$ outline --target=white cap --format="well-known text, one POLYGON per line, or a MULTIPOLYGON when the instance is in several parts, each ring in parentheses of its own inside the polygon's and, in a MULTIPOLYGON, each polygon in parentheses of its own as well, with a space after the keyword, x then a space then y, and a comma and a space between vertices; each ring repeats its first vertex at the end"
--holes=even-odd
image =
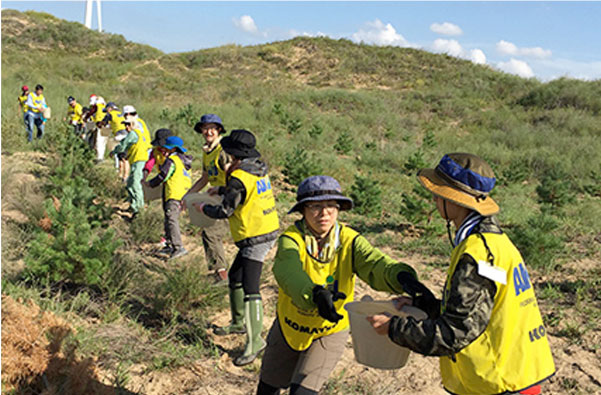
POLYGON ((89 103, 91 105, 95 105, 97 101, 97 96, 93 94, 93 95, 90 96, 89 103))
POLYGON ((122 113, 127 114, 132 113, 136 113, 136 109, 131 105, 125 105, 123 108, 122 113))
POLYGON ((98 96, 96 99, 96 104, 106 104, 106 103, 103 97, 98 96))

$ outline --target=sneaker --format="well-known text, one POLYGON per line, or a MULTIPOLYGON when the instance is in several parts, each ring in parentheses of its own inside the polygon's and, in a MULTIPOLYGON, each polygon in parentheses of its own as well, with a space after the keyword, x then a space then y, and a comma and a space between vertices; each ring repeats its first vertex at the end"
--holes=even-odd
POLYGON ((170 255, 173 253, 174 249, 169 245, 165 245, 163 248, 158 251, 159 254, 163 254, 170 255))
POLYGON ((223 283, 228 281, 228 274, 226 270, 224 269, 218 269, 215 273, 216 284, 217 283, 223 283))
POLYGON ((171 259, 175 259, 186 255, 188 254, 188 252, 185 248, 181 247, 173 250, 169 258, 171 261, 171 259))

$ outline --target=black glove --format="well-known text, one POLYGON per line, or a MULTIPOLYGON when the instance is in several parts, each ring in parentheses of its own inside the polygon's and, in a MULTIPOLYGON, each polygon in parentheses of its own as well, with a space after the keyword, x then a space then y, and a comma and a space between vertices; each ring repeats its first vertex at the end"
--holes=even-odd
POLYGON ((313 288, 313 300, 316 304, 318 308, 318 312, 321 317, 331 322, 336 323, 344 317, 337 313, 336 309, 333 302, 342 299, 346 299, 346 294, 336 291, 333 292, 318 285, 313 288))
POLYGON ((431 317, 439 311, 440 306, 438 301, 430 290, 425 285, 420 282, 409 272, 402 271, 397 274, 397 279, 403 290, 413 298, 413 305, 425 311, 431 317))

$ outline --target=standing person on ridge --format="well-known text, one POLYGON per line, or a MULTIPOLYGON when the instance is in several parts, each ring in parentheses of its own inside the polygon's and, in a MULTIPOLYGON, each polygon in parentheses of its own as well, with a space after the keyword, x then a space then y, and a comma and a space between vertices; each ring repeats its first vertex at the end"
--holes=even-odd
POLYGON ((18 98, 19 109, 22 111, 23 117, 23 121, 26 128, 28 128, 27 118, 28 108, 26 104, 26 102, 28 98, 29 93, 29 89, 27 85, 23 85, 21 88, 21 94, 18 98))
POLYGON ((44 87, 38 83, 35 88, 35 92, 29 92, 25 104, 27 106, 26 123, 29 143, 33 140, 33 129, 35 124, 37 130, 37 139, 41 139, 44 133, 45 119, 43 116, 43 110, 48 107, 43 94, 44 87))
MULTIPOLYGON (((224 151, 220 143, 222 137, 226 131, 219 116, 215 114, 204 114, 194 128, 197 133, 201 133, 205 140, 205 145, 203 146, 202 167, 203 172, 201 178, 196 181, 188 193, 195 193, 201 191, 208 183, 212 187, 220 187, 226 185, 226 173, 232 161, 231 157, 224 151)), ((202 229, 201 235, 209 270, 214 270, 217 281, 223 282, 227 280, 227 263, 220 233, 220 223, 208 228, 202 229)))
POLYGON ((417 176, 420 183, 433 194, 438 212, 447 222, 448 233, 451 240, 450 222, 458 229, 451 242, 453 249, 442 299, 438 301, 424 285, 416 282, 412 288, 413 300, 404 297, 400 304, 412 304, 428 313, 429 319, 418 321, 412 318, 381 314, 367 317, 379 334, 386 335, 394 342, 426 356, 439 356, 443 386, 448 392, 458 394, 499 394, 504 393, 539 394, 541 389, 539 384, 553 375, 556 371, 532 284, 520 253, 500 227, 495 215, 499 212, 499 207, 489 195, 496 181, 493 171, 485 161, 475 155, 466 153, 453 153, 444 156, 435 169, 421 169, 417 176))
MULTIPOLYGON (((183 147, 183 140, 177 136, 170 136, 160 143, 158 150, 164 159, 160 158, 159 160, 164 162, 160 165, 160 170, 159 174, 147 183, 149 187, 154 188, 163 183, 163 208, 165 217, 164 224, 167 245, 170 255, 169 259, 174 259, 185 255, 189 252, 183 247, 179 225, 179 221, 181 200, 191 186, 191 178, 190 171, 193 157, 184 154, 188 150, 183 147)), ((160 129, 167 130, 171 133, 168 129, 160 129)))
POLYGON ((130 209, 132 215, 131 219, 133 220, 144 206, 144 196, 141 182, 143 177, 143 168, 149 156, 149 151, 152 147, 150 143, 151 139, 140 127, 140 123, 126 111, 133 109, 133 106, 124 106, 124 121, 122 121, 125 126, 128 133, 126 137, 111 151, 110 156, 126 153, 126 157, 129 162, 131 169, 126 184, 126 189, 128 193, 131 204, 130 209))
POLYGON ((268 345, 263 358, 257 395, 275 395, 280 393, 280 389, 290 387, 290 394, 305 395, 318 393, 335 367, 346 347, 349 331, 349 318, 344 306, 354 299, 355 280, 357 275, 375 290, 401 294, 405 289, 406 278, 414 280, 415 272, 409 265, 397 262, 372 246, 364 237, 349 227, 338 222, 339 210, 350 210, 353 206, 353 200, 343 195, 340 185, 333 177, 320 175, 307 178, 300 183, 297 192, 296 203, 288 213, 299 212, 303 217, 293 224, 279 237, 273 272, 279 287, 276 317, 267 337, 268 345))
POLYGON ((79 104, 73 96, 69 96, 67 100, 69 106, 65 120, 68 120, 69 124, 73 126, 75 135, 79 136, 83 127, 82 116, 83 118, 83 108, 81 104, 79 104))
POLYGON ((244 353, 233 361, 236 366, 242 366, 251 363, 266 346, 265 342, 261 337, 263 314, 263 307, 259 289, 261 272, 264 259, 278 237, 279 223, 272 187, 268 174, 268 167, 260 158, 260 153, 255 149, 256 141, 255 136, 246 130, 235 130, 221 140, 221 147, 234 159, 227 173, 225 186, 209 188, 209 193, 223 195, 222 205, 194 204, 195 208, 214 219, 228 218, 233 239, 239 250, 228 273, 230 302, 232 321, 230 325, 215 329, 215 334, 224 335, 247 332, 247 341, 244 353))

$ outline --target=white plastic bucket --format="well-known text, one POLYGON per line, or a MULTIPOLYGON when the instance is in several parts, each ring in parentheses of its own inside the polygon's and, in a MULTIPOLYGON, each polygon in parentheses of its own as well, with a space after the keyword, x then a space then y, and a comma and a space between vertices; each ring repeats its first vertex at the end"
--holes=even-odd
POLYGON ((95 158, 99 161, 103 161, 104 159, 104 155, 105 153, 108 140, 108 137, 103 136, 100 131, 97 131, 96 140, 96 146, 97 158, 95 158))
POLYGON ((44 107, 42 111, 42 114, 45 119, 50 119, 51 117, 51 108, 49 107, 44 107))
POLYGON ((163 186, 162 184, 161 184, 154 188, 149 187, 144 184, 142 184, 144 199, 145 202, 148 202, 162 198, 163 186))
POLYGON ((379 335, 373 328, 367 319, 368 316, 384 312, 400 316, 411 316, 418 320, 422 320, 428 317, 426 313, 416 307, 410 306, 404 306, 400 311, 396 309, 392 301, 359 301, 346 304, 345 307, 349 314, 352 341, 356 360, 360 363, 367 366, 380 369, 397 369, 403 367, 407 362, 410 352, 409 348, 401 347, 390 340, 387 335, 379 335))
POLYGON ((184 199, 190 218, 191 223, 201 228, 207 228, 213 226, 216 222, 216 220, 207 216, 203 213, 198 211, 193 205, 195 203, 204 203, 213 205, 217 205, 221 204, 222 200, 222 196, 216 195, 210 195, 205 192, 203 193, 193 193, 189 195, 184 199))

